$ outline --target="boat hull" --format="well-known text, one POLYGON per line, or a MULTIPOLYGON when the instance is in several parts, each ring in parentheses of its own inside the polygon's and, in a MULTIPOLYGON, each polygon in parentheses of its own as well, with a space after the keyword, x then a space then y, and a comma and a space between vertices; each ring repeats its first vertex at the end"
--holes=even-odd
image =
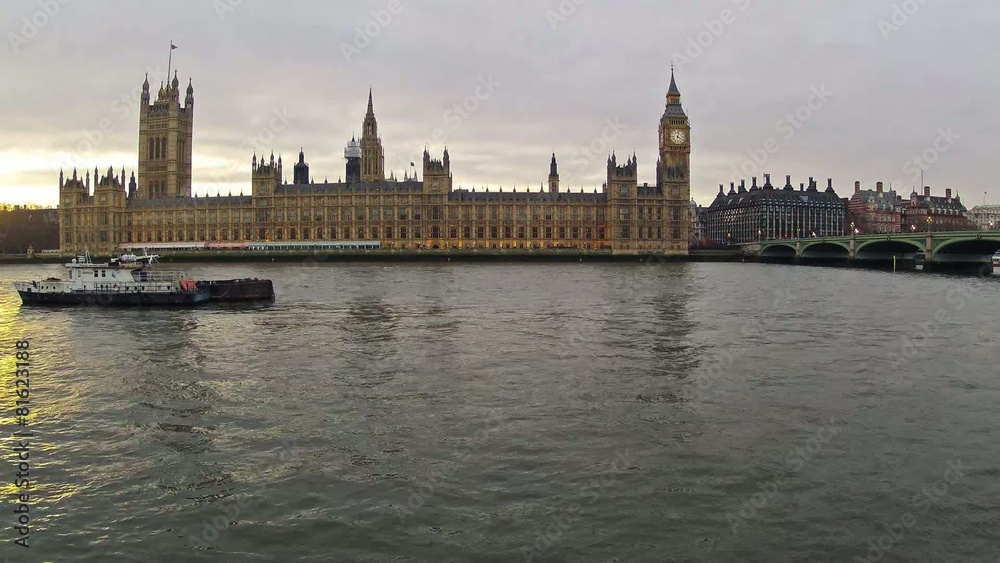
POLYGON ((42 292, 19 290, 18 292, 24 304, 54 305, 87 305, 110 306, 193 306, 208 302, 209 298, 208 292, 204 290, 183 293, 179 292, 163 292, 153 293, 131 292, 42 292))
POLYGON ((197 282, 198 288, 208 291, 210 301, 217 302, 241 302, 264 301, 273 301, 275 296, 271 280, 248 279, 235 279, 233 280, 201 281, 197 282))

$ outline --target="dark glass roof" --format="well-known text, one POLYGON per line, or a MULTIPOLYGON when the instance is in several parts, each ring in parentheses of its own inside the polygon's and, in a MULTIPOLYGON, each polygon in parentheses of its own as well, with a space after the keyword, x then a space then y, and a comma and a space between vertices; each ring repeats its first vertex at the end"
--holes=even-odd
POLYGON ((758 188, 742 193, 731 192, 730 194, 719 194, 709 208, 711 210, 748 206, 755 206, 768 204, 823 205, 843 205, 843 201, 835 192, 827 191, 819 191, 813 188, 807 190, 765 189, 758 188))

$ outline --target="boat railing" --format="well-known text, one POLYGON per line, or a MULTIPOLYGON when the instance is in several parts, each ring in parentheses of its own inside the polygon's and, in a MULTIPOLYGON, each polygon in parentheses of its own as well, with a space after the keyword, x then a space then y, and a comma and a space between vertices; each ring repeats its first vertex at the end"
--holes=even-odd
POLYGON ((184 272, 178 271, 143 270, 133 271, 133 278, 139 282, 176 282, 186 277, 184 272))

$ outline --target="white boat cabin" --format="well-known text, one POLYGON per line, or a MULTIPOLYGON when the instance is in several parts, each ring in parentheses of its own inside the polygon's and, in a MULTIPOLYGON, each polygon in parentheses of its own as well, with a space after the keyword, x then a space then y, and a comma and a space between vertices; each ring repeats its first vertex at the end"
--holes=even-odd
POLYGON ((171 282, 178 281, 184 277, 183 272, 172 272, 147 269, 149 264, 155 260, 155 256, 136 257, 135 255, 124 255, 119 258, 112 258, 109 263, 97 264, 91 262, 88 256, 79 257, 66 265, 70 281, 103 284, 109 283, 160 282, 171 282))

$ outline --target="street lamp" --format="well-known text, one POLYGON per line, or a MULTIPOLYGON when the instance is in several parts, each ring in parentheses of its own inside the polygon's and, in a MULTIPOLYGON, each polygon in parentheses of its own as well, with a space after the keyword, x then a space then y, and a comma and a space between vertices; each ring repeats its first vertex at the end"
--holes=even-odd
POLYGON ((911 225, 911 232, 916 232, 916 227, 915 225, 911 225))
POLYGON ((931 217, 928 216, 926 220, 927 222, 927 231, 928 233, 931 232, 931 228, 932 224, 933 221, 931 217))

